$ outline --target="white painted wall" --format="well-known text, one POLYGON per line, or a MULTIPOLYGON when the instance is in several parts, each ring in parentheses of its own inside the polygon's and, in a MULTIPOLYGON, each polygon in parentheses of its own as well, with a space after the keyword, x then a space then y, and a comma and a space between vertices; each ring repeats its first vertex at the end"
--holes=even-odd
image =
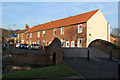
POLYGON ((88 46, 93 40, 98 39, 107 40, 105 41, 110 41, 110 25, 108 26, 106 25, 109 24, 100 10, 98 10, 87 22, 87 46, 85 47, 89 47, 88 46), (90 33, 91 35, 92 36, 89 35, 90 33), (106 28, 108 27, 108 29, 106 28), (108 36, 108 40, 107 39, 108 36))

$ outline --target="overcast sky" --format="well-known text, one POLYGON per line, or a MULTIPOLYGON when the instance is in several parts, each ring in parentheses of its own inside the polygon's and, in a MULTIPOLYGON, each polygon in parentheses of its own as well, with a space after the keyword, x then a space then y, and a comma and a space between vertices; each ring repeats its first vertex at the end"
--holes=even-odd
POLYGON ((2 27, 8 29, 8 25, 10 24, 16 24, 16 26, 13 26, 11 25, 11 29, 23 29, 25 28, 25 24, 27 24, 31 27, 35 26, 36 25, 52 21, 64 18, 71 16, 74 16, 83 13, 98 9, 100 9, 107 20, 110 24, 112 28, 118 27, 118 3, 116 2, 3 2, 2 5, 2 27))

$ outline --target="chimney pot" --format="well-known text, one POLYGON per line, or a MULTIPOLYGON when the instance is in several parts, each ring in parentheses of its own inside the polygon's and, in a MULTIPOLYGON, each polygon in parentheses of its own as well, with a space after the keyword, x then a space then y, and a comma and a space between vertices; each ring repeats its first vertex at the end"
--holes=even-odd
POLYGON ((28 27, 27 23, 25 29, 29 29, 29 25, 28 27))

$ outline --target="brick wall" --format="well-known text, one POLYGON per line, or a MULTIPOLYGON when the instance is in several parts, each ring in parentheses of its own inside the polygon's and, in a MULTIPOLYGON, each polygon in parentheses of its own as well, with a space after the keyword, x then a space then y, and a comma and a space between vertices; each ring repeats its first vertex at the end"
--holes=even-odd
POLYGON ((109 42, 103 40, 97 39, 98 40, 94 40, 94 41, 90 43, 88 47, 95 48, 99 49, 100 50, 109 54, 110 54, 110 51, 112 51, 112 55, 116 58, 120 58, 120 47, 116 46, 116 45, 109 42))
POLYGON ((1 56, 7 56, 5 55, 11 54, 11 58, 6 58, 2 60, 4 61, 13 62, 19 64, 20 63, 35 64, 42 64, 40 63, 45 64, 52 65, 54 61, 56 65, 57 64, 63 60, 63 52, 61 48, 61 43, 59 39, 57 38, 55 38, 51 44, 49 46, 45 47, 45 49, 38 53, 33 53, 35 52, 31 53, 19 53, 21 52, 17 53, 3 53, 5 52, 1 53, 4 54, 1 56), (54 58, 53 56, 54 52, 56 56, 54 58))
POLYGON ((4 61, 8 61, 18 63, 29 63, 27 64, 31 63, 29 64, 35 63, 33 64, 38 63, 48 63, 49 61, 49 56, 45 54, 43 54, 37 53, 39 54, 35 53, 36 54, 32 53, 28 54, 24 53, 11 53, 12 57, 11 55, 11 58, 4 59, 4 61))
POLYGON ((56 64, 60 63, 63 59, 63 51, 61 47, 61 43, 59 39, 57 38, 55 38, 51 44, 45 48, 45 51, 48 55, 49 53, 50 59, 50 61, 48 62, 55 64, 56 64), (55 56, 54 57, 54 55, 55 55, 55 56))
POLYGON ((23 34, 23 38, 21 38, 22 33, 20 33, 17 34, 17 39, 16 37, 17 43, 19 41, 20 44, 23 39, 24 41, 25 44, 26 42, 27 35, 24 33, 23 34), (18 39, 18 35, 19 34, 19 39, 18 39))
MULTIPOLYGON (((40 33, 40 37, 38 37, 38 32, 33 32, 32 34, 32 38, 30 38, 30 37, 25 39, 26 41, 27 43, 27 41, 30 42, 31 41, 32 42, 36 42, 36 44, 39 39, 40 45, 42 45, 42 40, 45 40, 45 46, 48 46, 50 41, 54 41, 52 40, 56 37, 58 37, 60 40, 64 38, 66 40, 64 41, 69 41, 69 46, 71 46, 71 41, 75 41, 76 45, 77 44, 77 40, 78 38, 82 38, 83 39, 82 44, 83 47, 86 47, 86 31, 87 23, 84 23, 82 24, 86 26, 83 26, 83 32, 82 33, 78 33, 78 24, 65 27, 64 28, 64 33, 65 34, 61 35, 61 28, 56 28, 57 30, 56 29, 56 34, 54 37, 53 33, 53 29, 46 30, 45 35, 45 37, 42 36, 43 32, 41 30, 40 33)), ((66 43, 65 42, 63 46, 66 47, 66 43)))

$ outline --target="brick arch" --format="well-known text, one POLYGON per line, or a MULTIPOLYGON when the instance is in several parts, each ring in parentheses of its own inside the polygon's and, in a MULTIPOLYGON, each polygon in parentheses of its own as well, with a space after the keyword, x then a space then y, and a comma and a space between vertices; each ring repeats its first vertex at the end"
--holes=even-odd
POLYGON ((46 54, 49 54, 50 58, 50 60, 49 60, 51 64, 55 63, 56 64, 62 61, 63 59, 63 52, 61 46, 61 42, 57 37, 55 38, 54 39, 50 45, 48 46, 47 46, 45 50, 46 54), (55 57, 52 55, 56 55, 56 58, 54 59, 56 59, 54 63, 53 57, 55 57))
POLYGON ((89 47, 90 48, 95 48, 100 50, 108 54, 109 54, 111 50, 112 52, 114 57, 119 58, 120 58, 120 54, 117 53, 120 53, 120 47, 119 47, 114 44, 104 40, 98 39, 97 39, 93 41, 89 44, 88 48, 89 47))
POLYGON ((88 47, 94 47, 98 45, 111 46, 115 48, 116 47, 115 44, 109 42, 101 39, 96 39, 94 40, 90 43, 88 47))

